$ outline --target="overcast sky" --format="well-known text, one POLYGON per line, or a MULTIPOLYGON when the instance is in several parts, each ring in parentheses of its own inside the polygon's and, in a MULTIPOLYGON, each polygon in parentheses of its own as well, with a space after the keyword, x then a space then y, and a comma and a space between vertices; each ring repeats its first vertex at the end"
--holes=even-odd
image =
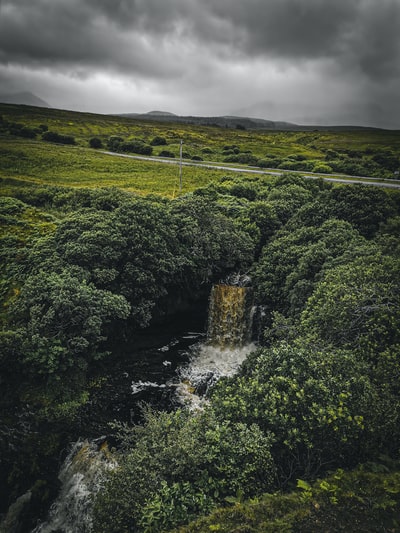
POLYGON ((374 125, 400 129, 400 0, 0 0, 0 94, 29 91, 48 102, 52 107, 106 113, 141 112, 161 110, 188 115, 218 115, 237 114, 295 122, 374 125))

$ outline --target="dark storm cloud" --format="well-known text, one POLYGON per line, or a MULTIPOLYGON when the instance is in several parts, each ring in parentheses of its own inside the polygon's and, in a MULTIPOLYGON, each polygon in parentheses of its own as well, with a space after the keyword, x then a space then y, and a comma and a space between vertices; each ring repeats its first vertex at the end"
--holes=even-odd
POLYGON ((96 70, 109 69, 118 70, 135 69, 141 74, 163 76, 164 68, 146 42, 140 32, 126 33, 118 29, 113 23, 113 18, 104 16, 99 10, 93 9, 88 3, 72 0, 61 2, 57 0, 38 0, 34 2, 21 0, 4 0, 0 6, 0 61, 4 63, 15 63, 23 66, 54 67, 67 67, 75 73, 88 68, 96 70))
MULTIPOLYGON (((247 56, 256 55, 290 61, 331 59, 345 69, 357 69, 371 78, 398 76, 400 68, 400 0, 394 0, 250 0, 234 2, 230 0, 205 0, 210 14, 223 20, 228 20, 231 26, 230 43, 233 47, 239 47, 247 56)), ((198 25, 198 31, 205 30, 198 25)))
POLYGON ((358 64, 361 70, 372 79, 393 78, 400 74, 400 2, 396 0, 391 0, 376 2, 365 0, 368 9, 361 11, 360 17, 355 20, 353 30, 348 37, 347 52, 353 60, 353 64, 358 64))
POLYGON ((381 76, 390 77, 399 74, 400 1, 394 0, 152 0, 2 0, 0 7, 0 61, 20 64, 57 66, 68 65, 98 69, 102 67, 124 71, 128 69, 139 74, 151 76, 175 76, 179 70, 170 54, 171 41, 182 47, 198 46, 198 53, 209 52, 211 61, 213 55, 236 58, 263 57, 273 60, 293 61, 331 59, 344 68, 357 69, 372 78, 381 76))

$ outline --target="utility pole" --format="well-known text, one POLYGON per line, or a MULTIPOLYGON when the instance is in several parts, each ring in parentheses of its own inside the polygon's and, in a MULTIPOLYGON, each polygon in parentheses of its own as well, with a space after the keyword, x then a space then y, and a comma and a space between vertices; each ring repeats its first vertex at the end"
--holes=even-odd
POLYGON ((180 145, 180 155, 179 174, 179 187, 180 193, 182 190, 182 155, 183 145, 183 141, 181 138, 180 145))

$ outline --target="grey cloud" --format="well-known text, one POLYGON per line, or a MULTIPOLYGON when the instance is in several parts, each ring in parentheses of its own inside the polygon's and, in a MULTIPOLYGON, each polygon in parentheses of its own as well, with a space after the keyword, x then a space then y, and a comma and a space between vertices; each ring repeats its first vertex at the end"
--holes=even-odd
POLYGON ((259 0, 249 0, 245 2, 237 2, 233 4, 227 0, 218 1, 206 0, 215 16, 229 19, 243 47, 249 53, 296 58, 302 57, 309 58, 324 56, 333 52, 346 24, 353 17, 359 1, 338 0, 334 2, 319 0, 270 0, 266 2, 259 0))
POLYGON ((354 22, 354 30, 350 33, 347 48, 349 54, 353 60, 353 64, 357 64, 362 72, 372 79, 380 80, 384 78, 397 77, 400 73, 400 3, 396 0, 389 0, 378 2, 371 0, 365 0, 366 8, 359 13, 359 17, 354 22))
POLYGON ((135 72, 139 75, 160 77, 177 75, 173 65, 168 65, 165 61, 161 61, 157 53, 159 49, 156 42, 149 41, 144 33, 138 30, 124 31, 113 25, 113 18, 108 18, 99 10, 91 9, 89 4, 71 0, 67 3, 58 1, 38 0, 35 4, 19 0, 11 2, 4 0, 0 7, 0 62, 5 63, 13 63, 30 66, 67 68, 73 73, 85 72, 84 69, 135 72))
MULTIPOLYGON (((292 62, 306 60, 332 59, 345 70, 355 69, 373 79, 380 80, 382 76, 389 78, 398 76, 400 65, 399 57, 400 47, 400 2, 396 0, 264 0, 250 0, 234 2, 230 0, 205 0, 210 14, 223 20, 228 20, 231 26, 230 37, 230 45, 240 47, 241 51, 249 56, 254 55, 292 62)), ((198 31, 208 33, 204 28, 198 27, 198 31)))
POLYGON ((36 73, 39 81, 41 71, 59 75, 78 91, 76 80, 95 79, 97 74, 117 80, 121 77, 139 90, 147 84, 149 93, 155 91, 160 99, 165 94, 173 102, 184 99, 197 105, 223 105, 225 100, 236 101, 237 108, 242 107, 247 98, 259 98, 261 102, 270 88, 274 85, 273 99, 292 99, 295 90, 315 106, 313 90, 327 93, 321 97, 340 104, 345 96, 332 93, 333 82, 339 79, 344 92, 348 92, 351 101, 380 102, 388 109, 397 100, 400 80, 400 0, 0 0, 0 71, 8 82, 0 82, 11 86, 16 72, 36 73), (300 79, 308 80, 307 88, 300 88, 300 79), (279 75, 286 70, 291 76, 279 75))
POLYGON ((123 71, 129 69, 145 76, 175 76, 183 66, 173 68, 176 60, 168 55, 168 43, 175 39, 175 46, 198 47, 198 53, 236 58, 262 57, 272 60, 298 61, 331 58, 344 68, 357 69, 371 78, 396 76, 399 70, 400 2, 396 0, 236 0, 67 0, 2 0, 0 7, 0 61, 31 64, 64 65, 76 64, 81 67, 106 68, 123 71))

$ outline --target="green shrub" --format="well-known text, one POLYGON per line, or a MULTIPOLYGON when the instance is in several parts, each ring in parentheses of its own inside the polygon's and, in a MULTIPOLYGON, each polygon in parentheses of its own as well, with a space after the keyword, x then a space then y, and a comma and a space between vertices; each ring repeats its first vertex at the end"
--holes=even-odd
POLYGON ((64 144, 75 145, 76 143, 75 139, 73 136, 58 134, 60 133, 49 131, 47 131, 42 134, 42 138, 44 141, 51 142, 59 144, 64 144))
POLYGON ((108 482, 99 496, 95 505, 96 512, 95 531, 110 533, 135 530, 139 523, 149 531, 165 531, 188 521, 198 514, 209 512, 215 505, 224 503, 226 497, 234 497, 239 493, 248 497, 272 487, 275 471, 270 452, 270 440, 255 426, 246 427, 242 424, 233 424, 216 419, 211 409, 195 413, 178 410, 172 414, 147 412, 145 426, 125 430, 124 442, 127 449, 120 459, 120 468, 110 474, 108 482))
POLYGON ((332 167, 326 164, 322 163, 316 163, 313 168, 312 171, 316 173, 322 173, 327 174, 332 173, 333 170, 332 167))
POLYGON ((168 150, 164 150, 159 153, 159 155, 160 157, 175 158, 175 154, 172 152, 168 150))
POLYGON ((2 124, 11 135, 17 136, 25 138, 30 138, 32 139, 36 137, 37 131, 36 129, 27 127, 23 124, 11 122, 3 121, 2 124))
POLYGON ((396 418, 387 409, 387 399, 368 377, 368 366, 353 353, 340 350, 321 350, 283 343, 275 347, 260 350, 248 358, 244 365, 241 375, 218 382, 212 393, 212 404, 218 415, 233 422, 239 421, 248 425, 255 424, 267 434, 272 435, 274 443, 271 450, 283 483, 300 476, 309 477, 332 467, 355 465, 361 460, 374 456, 383 441, 391 434, 397 435, 396 418))
POLYGON ((103 144, 101 140, 97 137, 94 137, 89 140, 89 145, 91 148, 98 149, 103 148, 103 144))
POLYGON ((277 158, 266 158, 262 159, 259 159, 256 165, 262 168, 278 168, 281 162, 281 159, 277 158))
POLYGON ((119 144, 120 145, 124 140, 123 138, 119 136, 113 135, 114 136, 110 136, 107 142, 107 148, 111 151, 118 151, 119 144))
POLYGON ((150 145, 153 146, 158 146, 167 145, 167 140, 163 137, 159 136, 156 136, 151 140, 150 145))
POLYGON ((149 145, 145 144, 142 140, 131 140, 129 141, 121 142, 118 144, 117 151, 127 153, 134 153, 144 155, 151 155, 154 149, 149 145))
POLYGON ((240 154, 230 155, 224 159, 225 162, 229 162, 242 164, 253 165, 257 165, 258 161, 258 158, 250 153, 242 153, 240 154))

